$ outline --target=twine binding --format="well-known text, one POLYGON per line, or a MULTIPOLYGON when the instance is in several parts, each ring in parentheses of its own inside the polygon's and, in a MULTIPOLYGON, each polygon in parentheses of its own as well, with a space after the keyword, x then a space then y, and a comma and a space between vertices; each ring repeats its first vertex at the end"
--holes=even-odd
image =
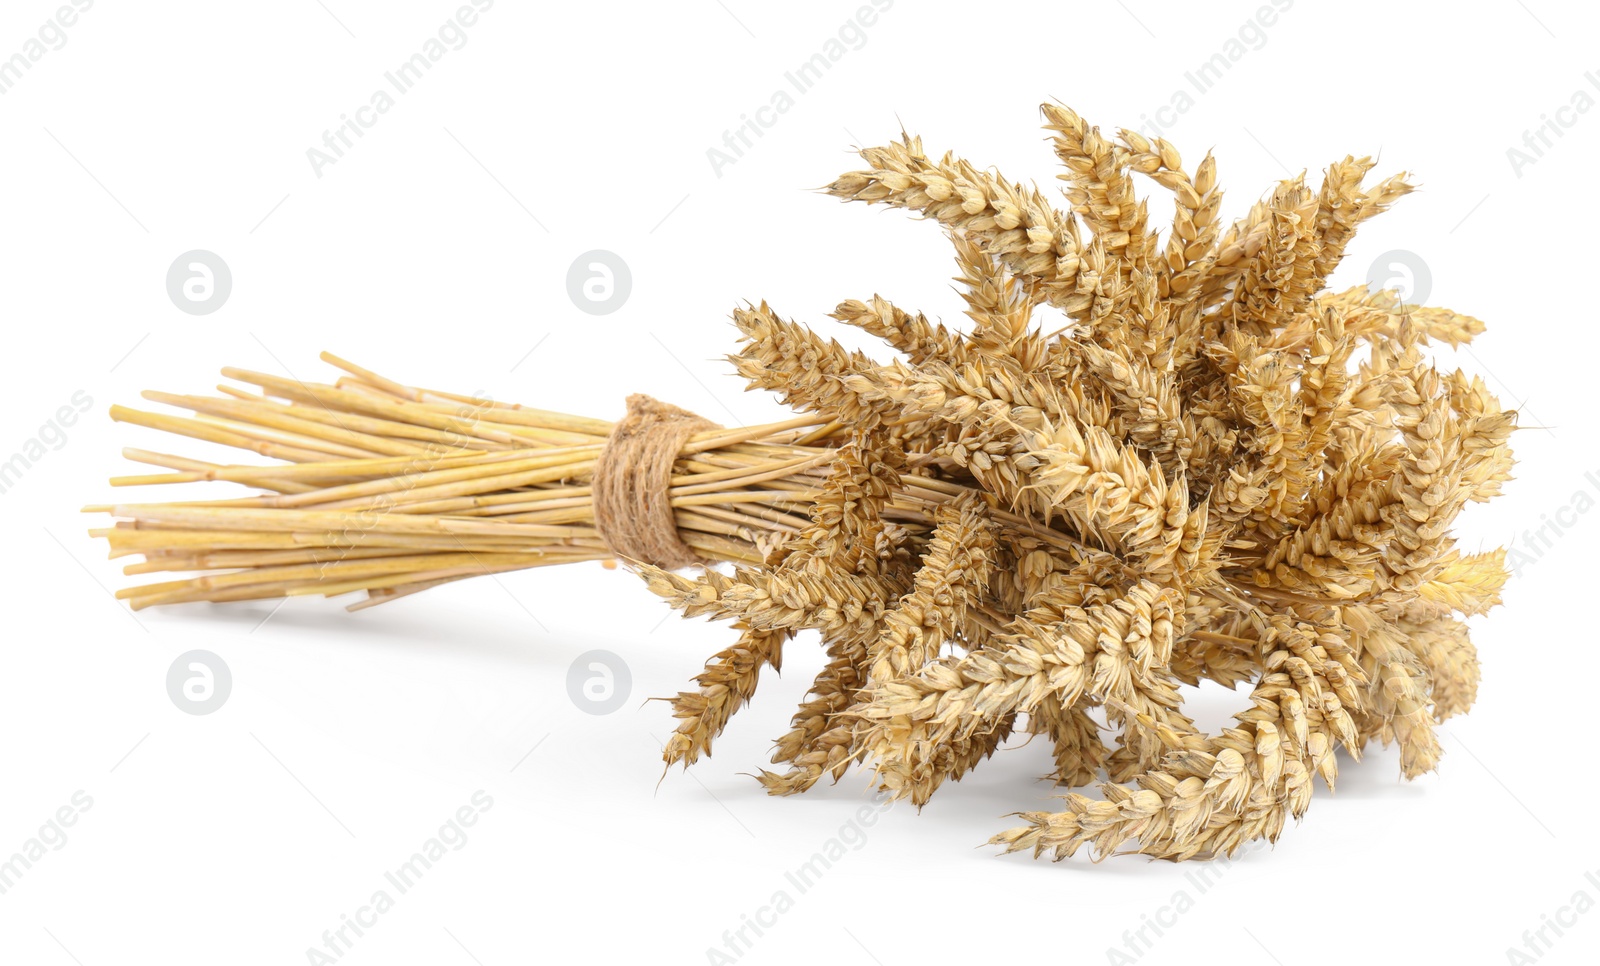
POLYGON ((595 525, 605 546, 620 560, 629 563, 645 563, 671 570, 704 563, 703 559, 684 543, 676 526, 668 492, 673 465, 683 444, 695 433, 721 427, 693 413, 643 394, 629 395, 627 415, 612 429, 594 467, 592 488, 595 525))

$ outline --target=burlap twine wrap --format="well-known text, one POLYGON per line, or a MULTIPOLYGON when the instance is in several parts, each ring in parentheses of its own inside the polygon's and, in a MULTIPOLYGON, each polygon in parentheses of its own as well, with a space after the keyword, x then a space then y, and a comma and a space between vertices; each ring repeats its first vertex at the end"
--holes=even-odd
POLYGON ((676 526, 668 492, 674 463, 684 443, 697 432, 721 427, 695 414, 642 394, 629 395, 627 415, 613 427, 595 465, 592 488, 595 524, 604 544, 618 559, 628 563, 647 563, 665 569, 676 569, 702 563, 702 559, 682 541, 676 526))

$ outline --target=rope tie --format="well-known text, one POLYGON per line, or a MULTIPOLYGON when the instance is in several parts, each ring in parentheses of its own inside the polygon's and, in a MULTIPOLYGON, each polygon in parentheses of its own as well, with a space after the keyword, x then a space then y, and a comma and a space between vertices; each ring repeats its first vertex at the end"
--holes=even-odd
POLYGON ((668 493, 674 463, 684 443, 697 432, 721 427, 695 414, 643 394, 629 395, 627 415, 614 426, 596 462, 592 485, 595 525, 606 548, 621 561, 650 564, 669 571, 702 563, 702 559, 680 539, 668 493))

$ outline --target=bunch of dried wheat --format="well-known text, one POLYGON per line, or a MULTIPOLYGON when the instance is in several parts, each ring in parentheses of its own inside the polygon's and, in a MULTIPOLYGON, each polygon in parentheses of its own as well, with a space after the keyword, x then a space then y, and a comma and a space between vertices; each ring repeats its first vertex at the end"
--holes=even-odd
POLYGON ((1099 786, 1100 798, 1069 792, 1062 812, 1024 812, 1025 825, 993 838, 1009 851, 1210 857, 1277 834, 1309 805, 1314 774, 1334 784, 1336 748, 1398 741, 1407 777, 1431 770, 1440 753, 1433 726, 1473 703, 1479 670, 1463 619, 1493 607, 1506 576, 1503 552, 1460 554, 1447 529, 1466 502, 1490 499, 1509 476, 1514 420, 1473 376, 1436 370, 1420 350, 1431 339, 1460 344, 1482 330, 1478 320, 1364 290, 1322 290, 1357 226, 1411 189, 1399 176, 1362 188, 1373 161, 1349 157, 1330 166, 1319 190, 1291 178, 1225 229, 1212 158, 1190 173, 1171 144, 1124 131, 1110 141, 1066 107, 1043 107, 1073 212, 1056 211, 1040 193, 948 156, 932 160, 914 137, 861 152, 867 166, 832 183, 832 195, 919 211, 951 234, 972 327, 954 331, 878 299, 843 302, 833 317, 884 339, 901 357, 881 364, 756 306, 736 311, 739 373, 809 416, 752 430, 725 431, 646 399, 614 425, 409 388, 330 357, 350 374, 333 387, 230 371, 276 399, 228 389, 230 399, 154 396, 202 414, 189 420, 115 410, 118 417, 283 458, 296 466, 226 467, 136 451, 129 455, 179 472, 116 482, 230 479, 277 493, 243 500, 114 507, 113 552, 146 555, 131 571, 225 571, 123 592, 135 605, 367 590, 367 604, 470 574, 620 555, 683 613, 736 621, 740 634, 673 703, 680 725, 664 751, 668 764, 698 760, 798 630, 818 630, 829 658, 761 781, 773 794, 792 794, 868 760, 885 788, 920 805, 1021 730, 1053 741, 1057 783, 1099 786), (1204 679, 1252 689, 1232 728, 1204 735, 1183 712, 1180 686, 1204 679), (1174 193, 1175 219, 1163 242, 1132 186, 1139 173, 1174 193), (1055 306, 1071 321, 1064 332, 1040 333, 1034 315, 1055 306), (734 564, 688 577, 670 568, 694 558, 734 564))

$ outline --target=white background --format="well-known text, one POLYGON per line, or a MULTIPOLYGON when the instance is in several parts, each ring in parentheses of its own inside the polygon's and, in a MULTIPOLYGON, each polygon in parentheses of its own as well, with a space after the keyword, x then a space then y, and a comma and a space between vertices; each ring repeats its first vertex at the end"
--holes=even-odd
MULTIPOLYGON (((0 854, 10 854, 81 789, 94 805, 0 900, 0 961, 32 964, 301 963, 479 788, 495 803, 454 850, 342 957, 348 963, 510 964, 553 960, 700 963, 870 798, 862 773, 795 799, 768 799, 752 778, 821 661, 798 645, 700 766, 657 783, 665 704, 731 632, 674 618, 631 577, 592 564, 469 581, 355 615, 326 599, 129 612, 108 591, 128 584, 77 508, 110 499, 122 445, 204 453, 104 416, 145 388, 205 393, 225 364, 321 380, 324 347, 404 381, 614 419, 627 392, 646 391, 728 424, 780 417, 773 400, 745 394, 720 357, 733 346, 728 311, 746 298, 814 324, 840 299, 884 296, 959 321, 946 242, 934 226, 809 191, 854 166, 850 145, 885 143, 904 125, 928 145, 1048 186, 1056 173, 1036 105, 1055 96, 1107 130, 1141 126, 1252 18, 1258 3, 897 3, 720 178, 706 154, 838 31, 859 4, 689 0, 668 4, 498 4, 336 164, 315 174, 306 153, 447 22, 454 2, 101 3, 0 97, 0 245, 7 310, 0 459, 20 449, 78 389, 94 399, 88 414, 0 500, 6 606, 0 710, 0 854), (217 651, 233 669, 232 698, 207 717, 181 713, 163 685, 169 663, 193 647, 217 651), (172 260, 192 248, 218 252, 234 273, 231 298, 211 316, 179 313, 163 287, 172 260), (594 717, 567 699, 567 666, 591 647, 626 657, 634 692, 621 712, 594 717), (565 290, 568 265, 591 248, 617 252, 632 269, 632 297, 607 317, 579 312, 565 290)), ((1459 531, 1469 549, 1530 540, 1546 520, 1572 523, 1507 589, 1505 607, 1476 624, 1485 677, 1477 709, 1445 726, 1440 771, 1406 784, 1392 752, 1341 765, 1341 783, 1272 849, 1241 858, 1202 895, 1184 867, 1129 858, 1048 864, 979 847, 1016 810, 1049 806, 1047 746, 1008 749, 918 813, 897 805, 742 957, 746 963, 910 964, 971 958, 1098 962, 1183 889, 1196 900, 1140 962, 1496 962, 1582 890, 1600 900, 1592 721, 1594 542, 1600 515, 1575 512, 1600 483, 1594 424, 1596 158, 1600 111, 1564 112, 1563 138, 1519 170, 1506 154, 1600 72, 1594 9, 1544 0, 1466 5, 1298 0, 1166 131, 1192 165, 1214 148, 1231 220, 1280 178, 1354 154, 1382 154, 1376 175, 1414 170, 1425 187, 1364 228, 1334 282, 1358 283, 1384 251, 1415 252, 1433 278, 1428 301, 1485 318, 1491 329, 1467 352, 1442 351, 1522 409, 1518 478, 1493 505, 1469 507, 1459 531)), ((0 58, 24 49, 56 5, 18 0, 0 9, 0 58)), ((1600 945, 1600 911, 1586 912, 1541 961, 1590 963, 1600 945)), ((1213 725, 1244 703, 1225 693, 1204 704, 1213 725)))

